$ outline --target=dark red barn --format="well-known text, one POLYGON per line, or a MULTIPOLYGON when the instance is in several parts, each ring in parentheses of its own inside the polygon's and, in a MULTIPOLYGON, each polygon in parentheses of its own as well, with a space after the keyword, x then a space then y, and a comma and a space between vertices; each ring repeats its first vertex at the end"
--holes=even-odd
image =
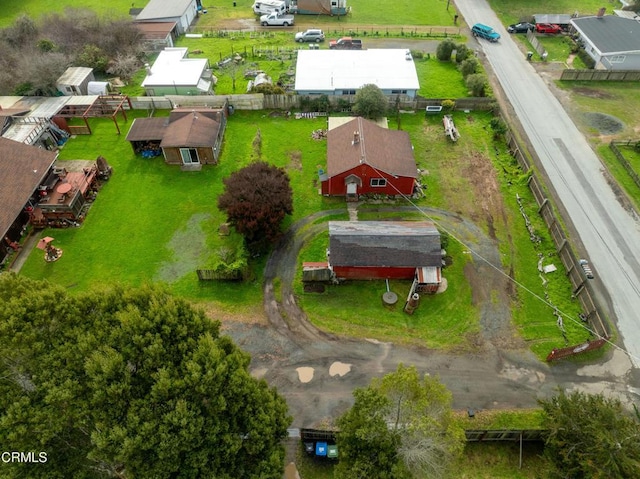
POLYGON ((358 117, 351 121, 330 130, 327 135, 327 171, 320 176, 322 195, 337 196, 346 196, 348 200, 356 201, 360 195, 376 194, 389 195, 412 195, 416 184, 418 173, 408 132, 384 128, 371 121, 358 117))
POLYGON ((329 265, 337 279, 416 279, 417 272, 430 271, 427 281, 437 287, 441 280, 442 254, 440 235, 433 223, 427 222, 395 221, 329 221, 329 265))

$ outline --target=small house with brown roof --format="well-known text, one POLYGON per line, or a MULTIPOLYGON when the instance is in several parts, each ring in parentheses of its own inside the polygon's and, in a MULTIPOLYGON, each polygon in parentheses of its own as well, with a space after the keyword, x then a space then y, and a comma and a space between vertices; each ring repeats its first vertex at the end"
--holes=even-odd
MULTIPOLYGON (((29 208, 39 200, 39 187, 48 176, 58 155, 58 151, 51 151, 0 137, 0 206, 0 242, 5 246, 7 241, 16 242, 20 239, 21 233, 29 221, 29 208)), ((0 262, 4 261, 7 251, 3 246, 0 250, 0 262)))
POLYGON ((345 196, 348 201, 356 201, 360 195, 412 195, 417 184, 418 172, 409 135, 403 131, 386 129, 371 121, 359 117, 328 131, 327 138, 327 170, 320 173, 321 194, 331 196, 345 196))
POLYGON ((364 280, 377 279, 414 279, 434 287, 423 291, 435 291, 441 282, 442 252, 440 233, 433 223, 424 221, 413 222, 409 221, 329 221, 329 241, 328 264, 337 280, 352 279, 364 280))
POLYGON ((189 170, 200 169, 202 164, 218 164, 226 123, 226 108, 221 109, 201 108, 197 109, 185 108, 178 108, 171 111, 169 117, 157 118, 138 118, 134 120, 127 137, 135 153, 147 157, 163 155, 167 164, 182 165, 183 169, 189 170))

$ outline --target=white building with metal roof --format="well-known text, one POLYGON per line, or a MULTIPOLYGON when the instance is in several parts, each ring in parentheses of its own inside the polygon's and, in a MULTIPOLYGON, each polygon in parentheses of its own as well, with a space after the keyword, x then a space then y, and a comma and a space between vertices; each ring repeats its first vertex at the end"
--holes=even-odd
POLYGON ((375 84, 387 95, 401 95, 411 98, 415 97, 420 86, 416 69, 410 50, 402 49, 335 50, 299 50, 297 58, 295 90, 299 95, 352 95, 365 84, 375 84))
POLYGON ((142 84, 148 96, 179 95, 204 95, 212 93, 212 86, 215 81, 208 64, 208 60, 203 58, 193 59, 187 58, 188 51, 187 47, 173 47, 162 50, 153 65, 148 69, 148 73, 142 84))

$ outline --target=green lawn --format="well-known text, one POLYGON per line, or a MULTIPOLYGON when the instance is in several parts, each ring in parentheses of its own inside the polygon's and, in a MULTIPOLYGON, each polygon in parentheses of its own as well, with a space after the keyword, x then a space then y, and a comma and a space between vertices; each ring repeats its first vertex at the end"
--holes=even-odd
MULTIPOLYGON (((307 15, 299 15, 296 20, 299 25, 314 25, 328 29, 334 28, 338 30, 350 25, 395 25, 440 26, 453 27, 453 17, 456 11, 452 4, 447 11, 448 0, 426 0, 420 3, 420 8, 415 8, 415 3, 411 0, 380 0, 375 3, 375 8, 368 0, 349 0, 348 4, 351 8, 351 13, 345 17, 338 17, 307 15)), ((106 15, 126 18, 130 7, 142 8, 148 3, 144 0, 136 2, 117 0, 108 1, 98 0, 60 0, 45 6, 42 0, 3 0, 0 15, 0 28, 9 25, 22 13, 36 19, 46 12, 62 11, 66 8, 89 8, 106 15)), ((255 18, 251 8, 253 0, 231 0, 223 2, 202 2, 208 13, 199 17, 198 26, 206 27, 218 24, 222 21, 235 18, 240 19, 255 18)))
POLYGON ((132 6, 142 7, 148 2, 141 0, 137 4, 128 0, 61 0, 54 2, 43 2, 43 0, 3 0, 0 11, 0 29, 9 25, 19 16, 25 14, 34 19, 37 19, 47 13, 61 12, 67 8, 87 8, 95 11, 103 15, 116 18, 127 18, 129 10, 132 6))
MULTIPOLYGON (((91 119, 94 134, 70 139, 60 153, 61 160, 90 159, 103 154, 114 168, 114 175, 103 188, 82 227, 46 231, 65 252, 57 263, 45 263, 39 250, 32 252, 21 273, 30 277, 45 278, 74 290, 84 290, 96 282, 135 285, 153 281, 167 282, 175 293, 199 302, 210 303, 229 313, 246 314, 260 312, 263 257, 252 260, 252 276, 244 283, 198 282, 194 269, 216 263, 221 247, 234 248, 239 238, 220 236, 217 228, 226 220, 215 205, 225 176, 256 158, 252 144, 259 127, 262 138, 262 159, 287 169, 294 191, 294 215, 285 222, 285 226, 314 212, 344 206, 341 201, 318 196, 317 170, 325 167, 325 142, 311 139, 311 131, 325 126, 325 119, 299 120, 275 114, 239 111, 230 117, 220 165, 203 167, 201 172, 182 172, 178 167, 165 165, 161 158, 145 159, 135 156, 125 138, 129 125, 120 120, 121 136, 109 119, 91 119)), ((299 279, 294 284, 302 306, 317 325, 340 334, 364 336, 443 348, 468 348, 479 331, 479 318, 462 268, 470 259, 465 246, 452 241, 447 250, 454 260, 445 272, 450 284, 446 294, 427 297, 413 316, 405 315, 400 308, 388 312, 379 305, 385 286, 383 282, 358 282, 330 288, 323 296, 301 294, 299 279)), ((418 167, 429 174, 423 180, 428 192, 420 204, 454 211, 468 218, 474 217, 478 202, 483 203, 483 191, 472 183, 467 162, 477 151, 491 159, 496 148, 505 148, 487 136, 488 114, 453 114, 462 137, 454 146, 443 137, 439 118, 407 113, 400 117, 402 128, 412 136, 418 167)), ((550 254, 553 250, 521 174, 504 149, 493 163, 502 193, 495 192, 509 207, 501 213, 495 212, 495 225, 478 218, 477 224, 488 234, 491 229, 499 241, 504 264, 527 289, 542 297, 544 292, 536 267, 538 252, 550 254), (516 191, 524 200, 529 216, 544 240, 539 247, 531 243, 514 201, 516 191)), ((548 307, 523 289, 518 290, 513 305, 515 321, 534 351, 544 356, 550 349, 564 344, 548 307)), ((577 314, 577 305, 570 302, 567 281, 560 273, 549 280, 549 297, 561 310, 577 314)), ((300 261, 323 260, 328 237, 322 233, 300 254, 300 261)), ((409 283, 392 281, 391 288, 403 302, 409 283)), ((362 219, 385 219, 375 210, 363 208, 362 219)), ((571 342, 581 342, 582 329, 574 330, 567 324, 571 342)), ((403 214, 403 218, 419 219, 417 214, 403 214)))
POLYGON ((621 8, 621 4, 618 0, 605 2, 598 0, 539 0, 532 2, 529 0, 487 0, 493 10, 502 18, 505 25, 522 21, 530 20, 534 14, 572 14, 577 11, 581 15, 595 15, 602 6, 607 7, 607 14, 612 14, 614 9, 621 8))
MULTIPOLYGON (((410 25, 453 26, 453 18, 455 11, 452 1, 448 11, 447 8, 448 0, 425 0, 421 2, 418 9, 413 0, 378 0, 373 4, 367 0, 348 0, 348 5, 351 9, 351 14, 341 17, 334 17, 323 15, 297 15, 296 20, 296 25, 311 25, 326 29, 334 28, 339 29, 349 25, 410 25)), ((218 24, 222 20, 232 18, 250 18, 254 17, 251 7, 253 0, 236 0, 236 8, 231 1, 207 7, 208 13, 200 17, 199 25, 205 26, 218 24)))
POLYGON ((228 283, 198 283, 194 269, 216 261, 216 252, 223 246, 233 247, 239 238, 218 236, 218 228, 226 219, 216 206, 217 198, 222 190, 222 179, 254 158, 251 145, 259 127, 263 138, 263 159, 286 169, 296 187, 294 220, 323 208, 323 199, 317 193, 313 183, 317 173, 317 165, 324 161, 324 143, 311 139, 311 131, 323 127, 324 120, 290 120, 280 116, 265 120, 263 112, 236 112, 229 122, 223 149, 223 159, 218 166, 206 166, 199 172, 181 172, 179 167, 166 165, 161 158, 147 159, 136 157, 125 138, 129 125, 119 121, 123 135, 118 136, 110 119, 91 119, 94 135, 70 139, 60 153, 60 160, 90 159, 103 155, 114 168, 114 175, 101 190, 84 223, 80 228, 45 230, 43 234, 56 237, 56 245, 65 250, 62 259, 55 263, 45 263, 39 250, 32 252, 21 273, 36 278, 44 278, 67 287, 82 290, 97 282, 115 282, 134 285, 152 281, 168 282, 175 292, 191 299, 213 301, 232 309, 251 309, 260 303, 260 278, 240 285, 228 283), (280 141, 284 130, 296 141, 280 141))

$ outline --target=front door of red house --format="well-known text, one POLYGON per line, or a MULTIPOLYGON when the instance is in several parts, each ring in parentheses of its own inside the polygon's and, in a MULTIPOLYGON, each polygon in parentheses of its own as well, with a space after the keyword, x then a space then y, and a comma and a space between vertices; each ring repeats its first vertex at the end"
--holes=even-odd
POLYGON ((346 186, 346 197, 347 201, 358 201, 357 187, 357 183, 348 183, 346 186))

